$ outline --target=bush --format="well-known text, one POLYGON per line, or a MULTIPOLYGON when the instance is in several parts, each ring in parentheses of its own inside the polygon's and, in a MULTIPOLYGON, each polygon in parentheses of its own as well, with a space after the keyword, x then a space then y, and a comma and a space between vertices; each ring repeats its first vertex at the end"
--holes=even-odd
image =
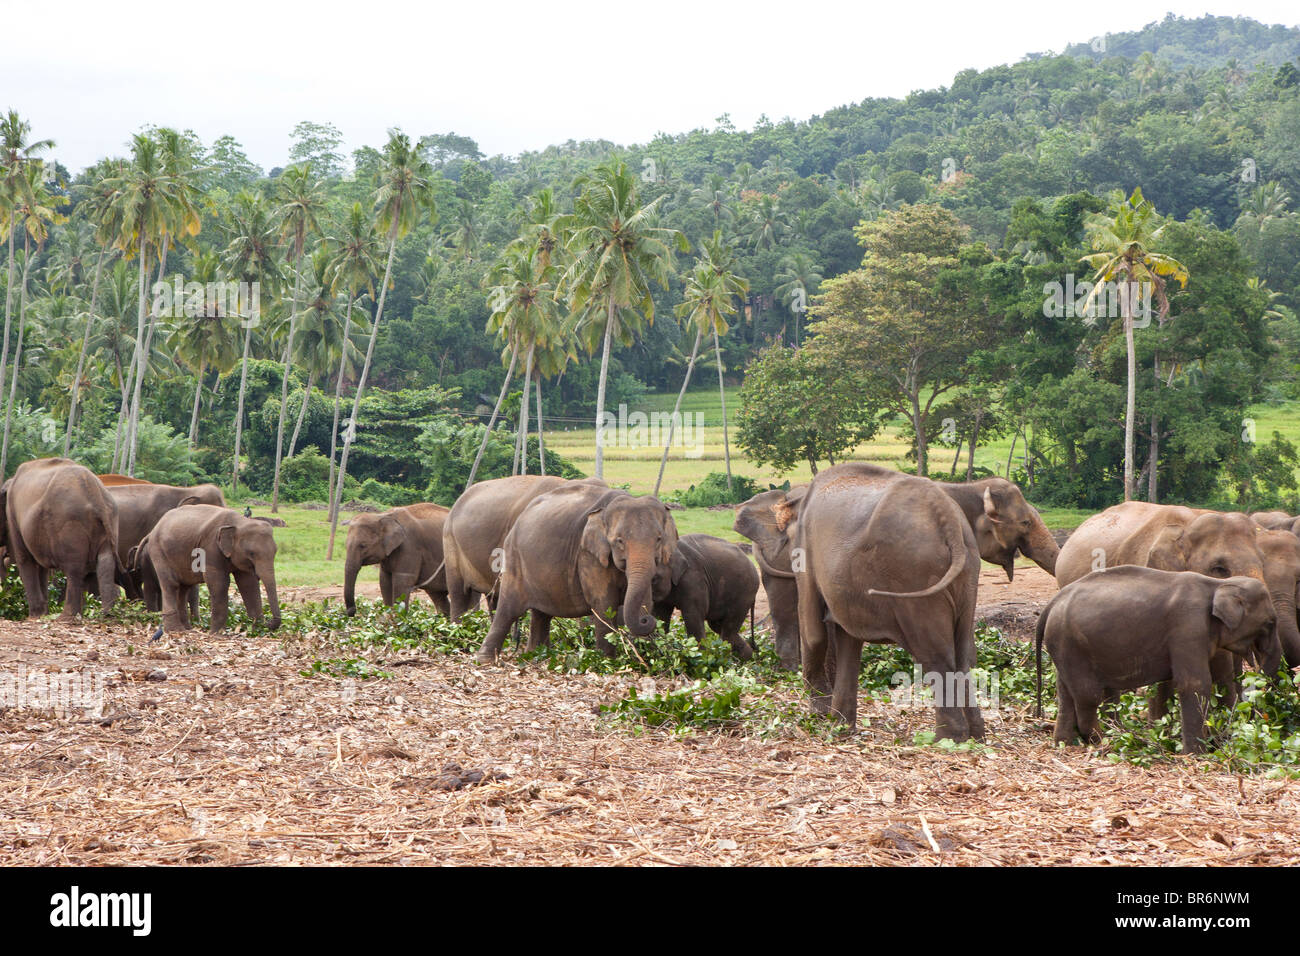
MULTIPOLYGON (((466 424, 454 419, 441 419, 430 424, 417 439, 417 448, 425 457, 425 467, 430 479, 423 492, 424 500, 450 506, 464 490, 486 426, 476 423, 466 424)), ((514 430, 508 426, 493 429, 475 480, 484 480, 510 476, 514 453, 514 430)), ((568 478, 582 478, 583 474, 564 458, 548 450, 546 457, 546 474, 568 478)), ((536 439, 533 435, 528 443, 527 472, 540 475, 541 469, 536 439)))
POLYGON ((745 501, 764 490, 753 479, 739 475, 733 475, 731 491, 727 487, 727 477, 725 473, 711 472, 697 485, 691 485, 689 489, 665 497, 686 507, 709 507, 726 504, 737 504, 745 501))

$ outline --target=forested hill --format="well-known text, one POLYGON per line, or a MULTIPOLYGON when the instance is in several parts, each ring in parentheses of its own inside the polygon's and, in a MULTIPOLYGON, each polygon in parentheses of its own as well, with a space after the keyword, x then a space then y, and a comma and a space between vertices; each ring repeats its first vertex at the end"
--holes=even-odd
POLYGON ((1140 31, 1120 33, 1103 33, 1088 42, 1072 44, 1064 50, 1067 55, 1088 57, 1099 61, 1108 57, 1121 56, 1136 60, 1145 52, 1179 70, 1192 66, 1203 70, 1222 66, 1233 60, 1245 68, 1262 64, 1279 66, 1300 56, 1300 29, 1278 25, 1263 25, 1251 19, 1207 16, 1195 19, 1177 17, 1170 13, 1162 20, 1148 25, 1140 31))

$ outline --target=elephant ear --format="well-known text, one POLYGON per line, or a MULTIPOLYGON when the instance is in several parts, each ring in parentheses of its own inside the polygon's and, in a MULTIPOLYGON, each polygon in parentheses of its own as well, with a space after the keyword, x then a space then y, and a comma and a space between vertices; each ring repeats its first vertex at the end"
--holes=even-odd
POLYGON ((381 538, 381 545, 385 555, 391 555, 393 551, 402 544, 406 536, 406 531, 397 520, 390 516, 386 516, 381 538))
POLYGON ((1168 571, 1186 571, 1186 560, 1182 547, 1184 528, 1166 527, 1159 534, 1147 554, 1146 567, 1168 571))
POLYGON ((223 525, 218 529, 217 538, 218 548, 225 557, 229 559, 232 557, 234 551, 236 534, 236 527, 233 525, 223 525))
POLYGON ((596 556, 602 566, 608 567, 612 559, 612 553, 602 511, 598 510, 589 513, 582 533, 581 542, 582 549, 596 556))
POLYGON ((985 516, 990 520, 996 523, 1000 520, 1000 509, 1004 503, 998 499, 1000 496, 994 493, 992 487, 986 487, 983 496, 983 508, 985 516))
POLYGON ((800 507, 810 487, 806 485, 791 489, 783 498, 771 507, 776 519, 776 526, 778 531, 785 532, 790 523, 796 518, 800 507))
MULTIPOLYGON (((669 565, 677 555, 677 544, 679 536, 674 522, 669 511, 665 505, 665 516, 664 533, 658 555, 658 564, 663 565, 669 565)), ((674 572, 674 585, 676 582, 676 576, 674 572)))
POLYGON ((180 500, 177 505, 178 508, 188 505, 203 503, 201 498, 197 495, 189 495, 180 500))
POLYGON ((674 587, 678 586, 680 582, 689 569, 688 563, 678 547, 672 551, 671 557, 668 563, 671 571, 671 582, 674 587))
POLYGON ((1232 585, 1221 585, 1216 589, 1212 607, 1212 616, 1220 620, 1230 632, 1240 625, 1246 614, 1246 604, 1239 588, 1232 585))

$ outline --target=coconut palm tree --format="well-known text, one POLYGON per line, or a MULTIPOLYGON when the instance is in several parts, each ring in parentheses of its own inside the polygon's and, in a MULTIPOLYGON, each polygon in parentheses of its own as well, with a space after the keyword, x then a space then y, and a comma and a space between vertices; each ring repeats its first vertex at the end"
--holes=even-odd
MULTIPOLYGON (((380 259, 383 253, 382 240, 359 202, 354 202, 345 219, 338 237, 327 242, 330 265, 331 289, 344 289, 349 299, 343 312, 345 327, 342 339, 349 342, 357 292, 364 287, 374 300, 374 279, 380 272, 380 259)), ((334 516, 333 495, 342 388, 345 378, 346 348, 339 352, 339 370, 336 378, 330 454, 329 506, 331 521, 334 516)))
MULTIPOLYGON (((194 372, 196 382, 188 440, 191 448, 197 445, 200 405, 205 375, 209 369, 215 369, 219 375, 224 375, 233 369, 239 359, 238 343, 234 327, 234 317, 224 314, 225 302, 207 298, 205 294, 201 309, 197 314, 189 315, 187 310, 186 320, 178 324, 170 340, 170 346, 179 361, 194 372)), ((194 258, 192 281, 202 284, 206 291, 209 283, 216 283, 222 265, 216 252, 205 252, 194 258)))
POLYGON ((745 232, 751 247, 756 251, 775 248, 790 230, 774 196, 764 195, 752 211, 745 232))
MULTIPOLYGON (((727 317, 736 313, 735 297, 747 293, 748 283, 734 275, 730 268, 730 248, 722 242, 720 231, 715 231, 712 242, 706 244, 706 257, 699 258, 686 282, 683 301, 674 311, 687 331, 695 330, 694 343, 670 421, 670 425, 653 494, 658 495, 661 485, 682 402, 690 381, 703 336, 707 330, 713 335, 716 349, 719 336, 728 330, 727 317)), ((728 479, 730 488, 729 449, 728 451, 728 479)), ((721 381, 721 360, 719 355, 720 385, 721 381)))
POLYGON ((281 237, 288 245, 288 253, 292 259, 294 278, 289 326, 284 356, 281 405, 278 420, 271 510, 278 513, 278 496, 283 446, 283 438, 288 399, 288 386, 290 363, 293 353, 302 278, 301 262, 309 234, 313 235, 321 233, 319 218, 325 207, 326 191, 322 183, 312 175, 309 162, 286 169, 277 182, 277 196, 281 204, 275 214, 280 224, 281 237))
POLYGON ((576 202, 568 247, 574 258, 559 285, 580 331, 587 331, 586 344, 590 352, 595 339, 590 333, 604 327, 596 412, 595 478, 603 478, 604 407, 611 343, 618 323, 629 333, 638 313, 653 323, 654 305, 649 286, 652 282, 666 288, 673 268, 673 246, 687 252, 690 246, 680 231, 655 225, 654 214, 661 197, 639 207, 636 178, 622 161, 618 161, 599 165, 593 173, 577 181, 582 191, 576 202))
POLYGON ((241 192, 235 198, 232 210, 233 221, 230 227, 232 238, 223 255, 224 264, 229 272, 246 282, 257 283, 259 295, 250 299, 250 311, 238 317, 245 331, 242 353, 240 385, 237 407, 235 439, 232 463, 232 489, 237 491, 247 373, 253 329, 260 325, 260 315, 253 303, 260 304, 260 291, 265 290, 268 294, 280 284, 278 237, 280 231, 272 210, 262 197, 248 192, 241 192))
POLYGON ((417 224, 422 213, 427 210, 432 218, 436 216, 431 180, 434 172, 407 135, 392 129, 381 160, 380 184, 375 196, 376 220, 380 231, 387 234, 389 246, 386 266, 364 364, 355 395, 349 425, 345 431, 335 495, 335 501, 327 559, 331 559, 336 534, 339 508, 346 476, 346 466, 353 438, 361 400, 370 369, 390 279, 397 240, 405 235, 417 224))
POLYGON ((1093 288, 1084 303, 1085 315, 1089 315, 1106 283, 1117 282, 1127 350, 1127 385, 1124 476, 1125 501, 1131 500, 1135 494, 1134 473, 1134 442, 1136 365, 1133 324, 1133 306, 1140 283, 1150 283, 1158 304, 1158 318, 1162 321, 1169 313, 1169 304, 1166 294, 1166 281, 1171 278, 1186 286, 1188 275, 1186 268, 1175 259, 1153 250, 1163 234, 1163 225, 1153 205, 1144 198, 1139 187, 1126 200, 1121 193, 1113 194, 1109 211, 1090 216, 1085 226, 1093 253, 1080 259, 1094 269, 1093 288))
POLYGON ((795 317, 795 347, 800 345, 800 319, 823 277, 818 264, 812 256, 803 252, 795 252, 783 258, 778 266, 780 270, 774 278, 779 284, 775 290, 777 299, 787 302, 791 311, 795 317))

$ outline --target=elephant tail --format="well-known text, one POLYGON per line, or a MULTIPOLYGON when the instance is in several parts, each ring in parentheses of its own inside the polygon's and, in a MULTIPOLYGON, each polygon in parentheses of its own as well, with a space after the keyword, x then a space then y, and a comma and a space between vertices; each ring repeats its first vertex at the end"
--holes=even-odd
POLYGON ((950 567, 939 581, 929 587, 919 591, 909 592, 897 592, 869 589, 867 595, 900 598, 921 598, 931 596, 944 590, 965 570, 969 556, 966 546, 962 527, 957 526, 949 515, 940 512, 936 518, 942 526, 951 557, 950 567))
POLYGON ((1036 672, 1036 717, 1043 718, 1042 699, 1042 652, 1045 630, 1051 603, 1040 612, 1036 627, 1035 642, 1036 672))
POLYGON ((444 568, 446 564, 445 558, 444 561, 440 563, 433 573, 424 580, 415 585, 415 586, 412 590, 423 588, 431 583, 444 568))

